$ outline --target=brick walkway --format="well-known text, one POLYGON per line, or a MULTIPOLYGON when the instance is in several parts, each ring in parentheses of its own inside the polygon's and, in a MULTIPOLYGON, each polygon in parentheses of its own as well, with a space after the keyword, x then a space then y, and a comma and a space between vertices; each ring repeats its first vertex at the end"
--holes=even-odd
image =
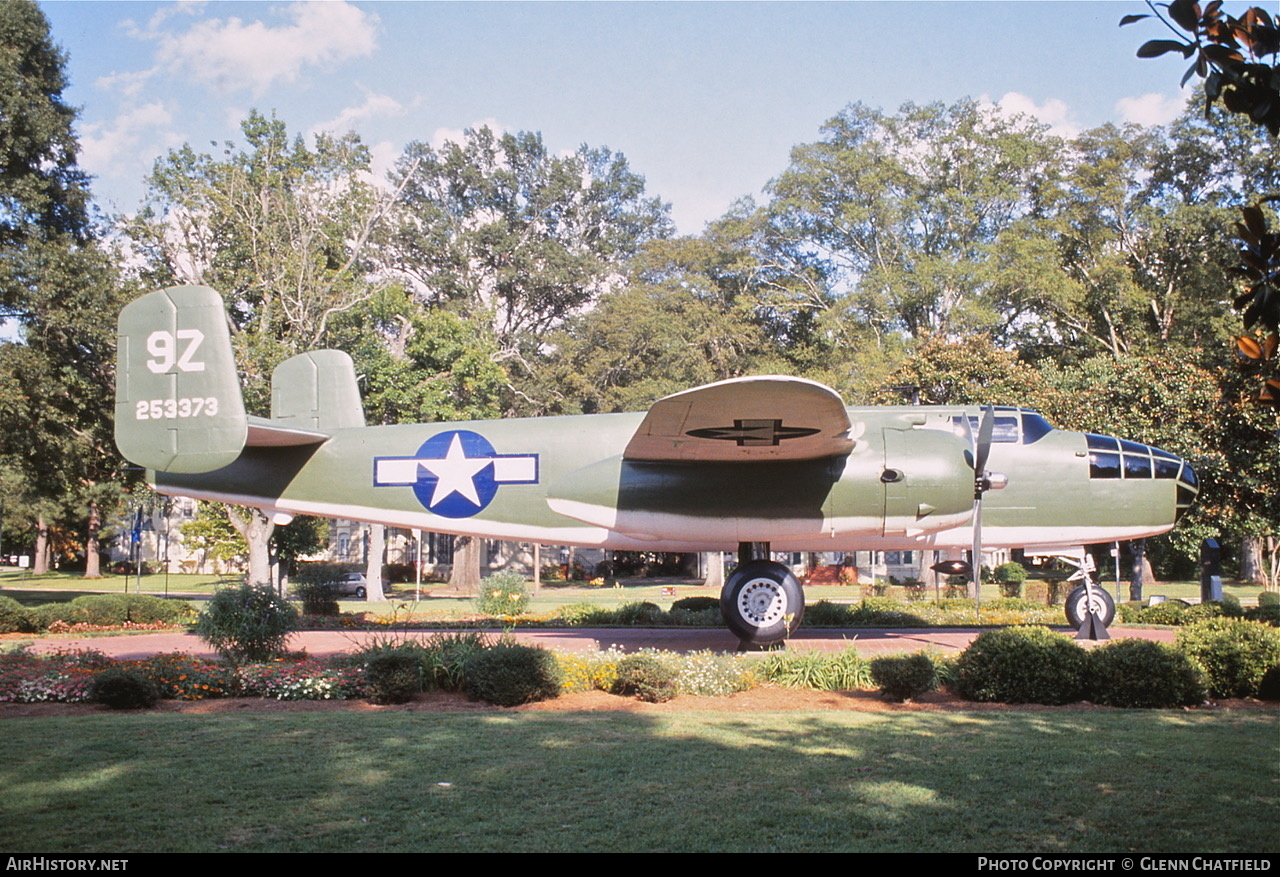
MULTIPOLYGON (((672 629, 650 628, 605 629, 566 628, 517 631, 514 635, 518 641, 564 651, 593 651, 617 645, 626 651, 651 648, 682 652, 703 650, 736 651, 739 641, 724 629, 672 629)), ((945 652, 961 651, 982 631, 974 628, 927 628, 923 629, 804 629, 788 641, 789 651, 839 651, 852 645, 863 656, 914 652, 930 648, 945 652)), ((158 633, 79 639, 53 638, 36 640, 35 651, 93 649, 118 658, 138 658, 168 651, 211 656, 216 654, 193 634, 158 633)), ((320 656, 356 650, 365 643, 389 636, 388 632, 348 632, 310 631, 292 635, 289 648, 320 656)), ((1173 642, 1176 630, 1117 628, 1111 631, 1112 638, 1137 638, 1173 642)), ((425 639, 437 631, 414 631, 409 636, 425 639)))

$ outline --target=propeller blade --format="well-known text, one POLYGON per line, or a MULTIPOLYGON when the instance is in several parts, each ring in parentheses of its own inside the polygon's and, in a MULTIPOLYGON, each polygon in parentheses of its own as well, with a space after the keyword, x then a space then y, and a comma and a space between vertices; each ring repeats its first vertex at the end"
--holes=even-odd
POLYGON ((971 560, 971 569, 975 600, 975 609, 980 611, 981 568, 982 564, 981 557, 981 521, 982 503, 980 495, 975 501, 973 520, 973 538, 971 560))
POLYGON ((983 411, 983 417, 979 429, 975 449, 975 459, 974 463, 975 477, 981 479, 984 475, 992 441, 994 429, 994 422, 995 414, 993 405, 987 405, 983 411))

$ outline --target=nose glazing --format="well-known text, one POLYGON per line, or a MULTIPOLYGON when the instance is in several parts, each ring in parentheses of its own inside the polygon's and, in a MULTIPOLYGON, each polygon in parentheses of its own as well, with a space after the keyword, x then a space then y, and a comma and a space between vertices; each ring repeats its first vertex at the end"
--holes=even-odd
POLYGON ((1164 450, 1139 443, 1102 435, 1086 434, 1089 453, 1090 477, 1102 479, 1168 479, 1177 481, 1175 520, 1188 510, 1198 494, 1198 480, 1191 466, 1178 457, 1164 450))

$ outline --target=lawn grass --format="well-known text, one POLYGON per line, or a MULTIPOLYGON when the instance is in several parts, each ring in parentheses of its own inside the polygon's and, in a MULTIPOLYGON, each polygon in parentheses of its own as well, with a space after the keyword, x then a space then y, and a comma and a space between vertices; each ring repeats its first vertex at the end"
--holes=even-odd
POLYGON ((1170 711, 1077 711, 982 713, 536 713, 437 714, 388 712, 241 715, 139 714, 4 720, 7 757, 0 766, 0 846, 13 852, 295 851, 872 851, 1260 853, 1274 851, 1280 804, 1275 792, 1280 764, 1280 717, 1275 713, 1192 714, 1170 711))

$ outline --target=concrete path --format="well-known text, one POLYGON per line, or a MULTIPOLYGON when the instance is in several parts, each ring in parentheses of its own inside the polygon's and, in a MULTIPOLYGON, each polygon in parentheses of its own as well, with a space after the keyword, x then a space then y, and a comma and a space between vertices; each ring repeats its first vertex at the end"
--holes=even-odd
MULTIPOLYGON (((725 629, 620 628, 614 629, 564 628, 515 631, 515 640, 563 651, 597 651, 616 645, 628 652, 649 648, 681 652, 707 650, 726 652, 737 651, 738 639, 725 629)), ((864 656, 914 652, 930 648, 943 652, 961 652, 982 630, 977 628, 928 628, 920 629, 803 629, 786 643, 790 651, 840 651, 851 646, 864 656)), ((34 650, 40 652, 93 649, 116 658, 139 658, 162 652, 180 652, 211 657, 217 654, 193 634, 159 633, 109 637, 37 639, 34 650)), ((423 640, 439 631, 414 631, 407 634, 387 631, 310 631, 293 634, 288 647, 318 656, 354 651, 371 642, 404 636, 423 640)), ((1110 634, 1116 639, 1127 637, 1172 642, 1177 631, 1166 629, 1114 628, 1110 634)))

